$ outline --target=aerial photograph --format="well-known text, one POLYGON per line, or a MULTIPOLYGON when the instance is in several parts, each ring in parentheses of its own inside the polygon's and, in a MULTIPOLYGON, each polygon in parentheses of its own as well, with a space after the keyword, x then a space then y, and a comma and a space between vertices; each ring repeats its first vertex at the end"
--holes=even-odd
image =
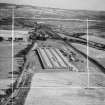
POLYGON ((0 105, 105 105, 105 0, 0 0, 0 105))

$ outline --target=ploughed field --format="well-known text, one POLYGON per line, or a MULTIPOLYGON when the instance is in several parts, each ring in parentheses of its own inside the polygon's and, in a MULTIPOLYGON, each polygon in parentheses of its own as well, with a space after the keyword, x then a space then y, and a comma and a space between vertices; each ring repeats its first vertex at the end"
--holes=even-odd
POLYGON ((31 90, 29 92, 25 102, 24 105, 104 105, 105 101, 105 89, 90 89, 76 88, 60 87, 62 88, 50 87, 45 87, 41 88, 31 88, 31 90))

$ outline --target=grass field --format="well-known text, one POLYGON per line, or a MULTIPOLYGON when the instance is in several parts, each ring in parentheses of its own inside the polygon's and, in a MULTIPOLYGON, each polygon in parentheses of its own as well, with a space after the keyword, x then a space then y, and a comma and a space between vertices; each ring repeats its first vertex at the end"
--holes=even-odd
MULTIPOLYGON (((91 35, 88 36, 89 40, 89 41, 93 41, 99 43, 105 44, 105 39, 103 38, 91 35)), ((87 39, 87 35, 83 35, 85 36, 82 36, 82 38, 87 39)), ((100 35, 100 34, 99 33, 99 35, 100 35)))
MULTIPOLYGON (((90 57, 94 59, 100 63, 101 65, 105 67, 105 52, 101 50, 98 50, 94 48, 89 47, 88 52, 90 57)), ((84 45, 73 43, 71 44, 74 46, 84 53, 87 54, 87 47, 84 45)), ((96 68, 93 64, 93 66, 90 64, 90 68, 92 66, 93 69, 95 69, 93 67, 95 67, 96 70, 96 68)))
POLYGON ((11 43, 5 42, 1 42, 0 45, 0 94, 4 94, 3 90, 2 92, 1 89, 5 89, 9 88, 9 86, 12 82, 12 77, 11 79, 12 75, 8 73, 11 72, 12 72, 12 47, 11 43))
POLYGON ((11 76, 8 74, 8 73, 12 71, 12 44, 7 42, 6 43, 4 42, 5 43, 0 43, 0 79, 7 79, 7 78, 11 76))

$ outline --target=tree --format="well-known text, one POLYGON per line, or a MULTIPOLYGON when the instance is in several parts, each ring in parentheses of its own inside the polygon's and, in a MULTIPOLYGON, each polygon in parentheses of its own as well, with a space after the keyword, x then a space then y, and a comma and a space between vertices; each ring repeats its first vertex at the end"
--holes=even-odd
POLYGON ((3 41, 5 39, 2 37, 0 37, 0 41, 3 41))

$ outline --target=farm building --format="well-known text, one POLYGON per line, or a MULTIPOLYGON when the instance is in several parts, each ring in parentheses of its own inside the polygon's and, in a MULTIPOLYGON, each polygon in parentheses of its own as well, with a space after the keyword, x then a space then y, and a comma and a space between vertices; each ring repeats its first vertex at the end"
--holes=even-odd
POLYGON ((22 31, 18 30, 20 31, 17 30, 12 32, 11 30, 0 30, 0 37, 4 37, 2 38, 6 41, 11 41, 13 37, 14 39, 14 41, 25 41, 25 43, 28 39, 28 31, 22 31))
POLYGON ((37 49, 37 53, 40 59, 41 63, 42 64, 44 69, 69 69, 71 71, 77 71, 77 68, 73 66, 65 56, 61 53, 60 49, 56 48, 48 47, 40 47, 38 48, 37 49))

